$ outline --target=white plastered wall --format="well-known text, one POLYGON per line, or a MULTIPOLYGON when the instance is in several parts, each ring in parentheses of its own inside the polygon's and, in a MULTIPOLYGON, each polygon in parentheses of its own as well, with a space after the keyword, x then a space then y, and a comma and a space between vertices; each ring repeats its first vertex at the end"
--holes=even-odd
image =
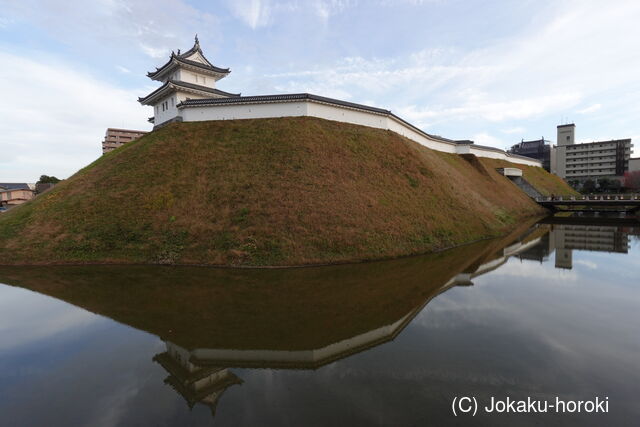
POLYGON ((252 104, 222 105, 214 106, 190 107, 182 109, 182 115, 183 121, 231 120, 240 119, 267 118, 307 116, 307 103, 303 100, 298 102, 274 103, 252 104))
POLYGON ((541 163, 537 160, 510 156, 505 152, 488 149, 484 149, 467 144, 457 144, 430 138, 412 127, 393 117, 383 114, 305 100, 298 101, 278 102, 270 102, 251 104, 229 104, 194 106, 182 108, 180 113, 184 121, 230 120, 245 119, 310 116, 382 129, 390 130, 405 137, 434 150, 449 153, 470 153, 480 157, 503 159, 515 163, 541 167, 541 163))

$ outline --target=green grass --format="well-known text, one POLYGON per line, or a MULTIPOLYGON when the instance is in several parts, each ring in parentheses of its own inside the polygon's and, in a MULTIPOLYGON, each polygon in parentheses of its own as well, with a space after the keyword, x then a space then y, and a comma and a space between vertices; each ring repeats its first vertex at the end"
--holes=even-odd
MULTIPOLYGON (((172 124, 99 158, 51 191, 0 216, 0 258, 2 263, 172 263, 229 265, 293 265, 367 260, 427 252, 502 233, 522 218, 542 214, 541 209, 507 179, 496 173, 491 161, 435 152, 387 131, 312 118, 283 118, 277 119, 182 123, 172 124)), ((525 169, 525 177, 535 186, 544 185, 543 190, 562 194, 561 184, 540 168, 525 169)))

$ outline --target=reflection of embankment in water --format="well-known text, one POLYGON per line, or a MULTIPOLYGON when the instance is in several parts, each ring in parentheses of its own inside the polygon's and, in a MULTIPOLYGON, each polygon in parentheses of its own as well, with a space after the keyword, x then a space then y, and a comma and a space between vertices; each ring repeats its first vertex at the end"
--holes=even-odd
POLYGON ((548 229, 526 224, 506 237, 477 243, 430 255, 373 263, 297 269, 255 270, 236 270, 189 267, 113 266, 0 267, 0 282, 46 294, 144 331, 157 335, 166 343, 167 351, 153 357, 169 374, 165 381, 185 398, 190 407, 199 402, 206 404, 214 412, 219 398, 228 387, 243 382, 227 368, 245 367, 312 369, 394 339, 431 299, 454 286, 472 285, 471 279, 499 267, 510 257, 528 249, 541 240, 548 229))
POLYGON ((111 266, 0 267, 0 282, 46 294, 160 337, 192 352, 191 356, 197 359, 201 349, 231 349, 234 353, 220 351, 219 356, 223 366, 316 367, 363 348, 391 339, 435 296, 455 285, 466 285, 473 276, 489 270, 488 265, 503 263, 507 256, 516 253, 516 245, 527 247, 530 240, 518 237, 531 226, 527 225, 503 238, 485 241, 430 255, 373 263, 311 268, 254 270, 187 267, 111 266), (239 357, 239 351, 257 351, 264 353, 265 358, 239 357), (274 356, 298 351, 301 360, 274 356))

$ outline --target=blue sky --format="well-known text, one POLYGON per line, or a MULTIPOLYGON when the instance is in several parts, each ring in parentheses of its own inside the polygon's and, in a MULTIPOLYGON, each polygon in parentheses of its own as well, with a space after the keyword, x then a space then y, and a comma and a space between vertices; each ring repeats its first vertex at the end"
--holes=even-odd
POLYGON ((555 141, 555 125, 575 121, 578 141, 631 137, 640 139, 640 1, 557 1, 381 0, 358 1, 332 0, 283 1, 267 0, 190 1, 180 0, 99 1, 0 0, 0 85, 4 99, 0 106, 0 182, 35 181, 41 173, 65 178, 101 155, 100 142, 107 127, 151 129, 145 119, 153 114, 150 107, 141 107, 136 99, 159 86, 144 75, 166 61, 171 50, 190 48, 197 32, 206 56, 217 66, 232 68, 232 74, 217 84, 220 89, 245 95, 308 92, 387 108, 430 133, 505 148, 522 139, 546 138, 555 141))

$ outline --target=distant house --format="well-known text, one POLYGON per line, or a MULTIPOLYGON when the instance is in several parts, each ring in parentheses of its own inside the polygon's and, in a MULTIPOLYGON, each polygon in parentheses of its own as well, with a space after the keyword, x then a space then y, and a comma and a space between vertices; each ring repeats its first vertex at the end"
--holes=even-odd
POLYGON ((35 191, 28 183, 0 183, 0 206, 8 208, 24 203, 35 196, 35 191))

